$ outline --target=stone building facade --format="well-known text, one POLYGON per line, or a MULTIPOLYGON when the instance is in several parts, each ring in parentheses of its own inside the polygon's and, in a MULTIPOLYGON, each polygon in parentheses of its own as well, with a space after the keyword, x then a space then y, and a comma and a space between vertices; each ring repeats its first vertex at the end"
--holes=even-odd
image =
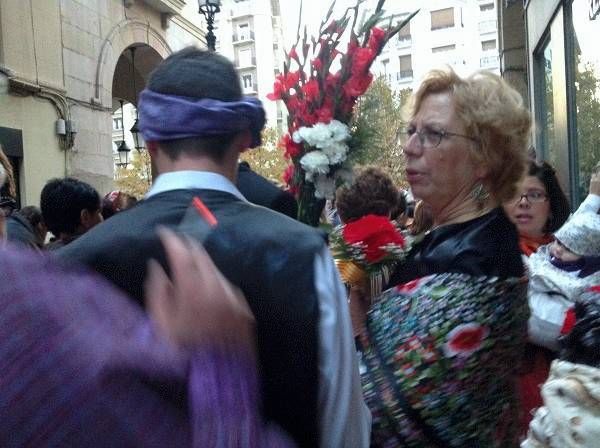
POLYGON ((41 189, 48 179, 68 175, 90 182, 102 195, 113 188, 112 114, 122 99, 134 104, 149 74, 158 63, 172 52, 189 45, 205 46, 202 17, 198 14, 198 1, 192 0, 0 0, 0 142, 13 163, 19 182, 19 198, 21 205, 38 204, 41 189), (133 73, 129 48, 135 47, 135 73, 133 73), (136 80, 136 93, 133 88, 133 76, 136 80))

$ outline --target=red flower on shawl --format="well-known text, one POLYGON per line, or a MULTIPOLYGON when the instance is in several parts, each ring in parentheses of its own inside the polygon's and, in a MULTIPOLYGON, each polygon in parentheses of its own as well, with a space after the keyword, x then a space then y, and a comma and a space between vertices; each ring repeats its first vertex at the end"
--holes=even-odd
POLYGON ((490 332, 488 328, 476 323, 468 323, 457 326, 447 334, 447 341, 444 345, 443 348, 445 355, 450 357, 455 355, 464 356, 468 356, 475 352, 481 347, 484 340, 490 332))
POLYGON ((386 216, 368 215, 345 225, 342 234, 345 241, 349 244, 361 243, 365 245, 365 257, 369 263, 376 263, 382 260, 388 254, 383 247, 387 245, 395 245, 404 247, 405 241, 402 235, 390 220, 386 216))
POLYGON ((591 287, 588 289, 589 292, 600 293, 600 285, 596 285, 591 287))
POLYGON ((409 293, 418 288, 421 283, 423 280, 423 278, 418 278, 402 284, 397 285, 396 288, 397 291, 403 293, 409 293))

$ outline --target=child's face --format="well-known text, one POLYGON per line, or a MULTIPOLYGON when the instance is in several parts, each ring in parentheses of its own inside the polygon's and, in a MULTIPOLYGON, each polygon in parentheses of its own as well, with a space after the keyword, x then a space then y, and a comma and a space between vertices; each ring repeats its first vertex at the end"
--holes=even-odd
POLYGON ((582 257, 572 252, 557 240, 555 240, 551 245, 549 250, 551 255, 556 258, 564 262, 570 262, 579 260, 582 257))

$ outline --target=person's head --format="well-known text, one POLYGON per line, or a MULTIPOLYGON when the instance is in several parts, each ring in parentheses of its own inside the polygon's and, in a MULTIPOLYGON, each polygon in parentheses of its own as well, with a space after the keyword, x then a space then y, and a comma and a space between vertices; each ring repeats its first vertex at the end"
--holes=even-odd
POLYGON ((58 238, 80 234, 84 233, 102 221, 101 202, 98 192, 90 185, 82 181, 72 178, 57 178, 49 181, 43 188, 40 201, 43 219, 48 229, 58 238))
POLYGON ((389 217, 398 200, 398 191, 390 177, 383 171, 374 167, 369 167, 360 172, 349 186, 344 186, 337 189, 335 200, 336 206, 339 217, 343 223, 347 223, 367 215, 371 214, 389 217))
POLYGON ((264 125, 264 110, 255 103, 243 98, 239 76, 233 64, 226 58, 214 52, 188 47, 169 56, 151 74, 147 86, 140 99, 140 121, 141 129, 159 173, 163 170, 164 166, 183 157, 206 158, 218 165, 222 164, 235 156, 236 167, 239 152, 251 146, 264 125))
POLYGON ((570 212, 570 206, 557 178, 554 169, 546 162, 539 164, 531 160, 525 177, 521 181, 514 197, 504 203, 505 211, 513 223, 517 226, 519 233, 532 237, 541 237, 552 233, 559 229, 566 221, 570 212))
POLYGON ((473 199, 480 204, 495 206, 514 196, 516 184, 520 179, 524 170, 531 119, 519 93, 498 76, 487 72, 478 72, 466 78, 461 78, 452 69, 431 71, 414 94, 408 106, 408 126, 404 134, 403 150, 406 160, 406 174, 414 196, 422 199, 430 205, 434 214, 473 199))
POLYGON ((45 240, 47 232, 47 228, 43 219, 41 211, 38 207, 34 206, 27 206, 20 209, 17 214, 21 216, 27 220, 33 229, 35 233, 38 238, 39 243, 42 244, 45 240))
POLYGON ((600 257, 600 217, 597 213, 583 211, 575 214, 559 229, 554 233, 555 239, 550 248, 551 255, 565 262, 574 261, 584 257, 600 257))

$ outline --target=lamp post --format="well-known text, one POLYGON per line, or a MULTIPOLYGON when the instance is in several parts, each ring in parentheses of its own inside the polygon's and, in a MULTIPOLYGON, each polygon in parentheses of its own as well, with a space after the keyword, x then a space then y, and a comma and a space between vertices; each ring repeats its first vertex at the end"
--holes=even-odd
POLYGON ((135 64, 135 53, 136 47, 130 47, 132 63, 132 74, 134 97, 135 101, 136 113, 136 118, 134 124, 130 130, 134 140, 135 149, 140 153, 144 148, 144 142, 139 130, 138 121, 138 100, 137 93, 135 75, 136 77, 135 64))
MULTIPOLYGON (((116 165, 125 169, 129 163, 128 159, 130 150, 126 143, 125 138, 124 126, 122 126, 122 140, 119 144, 117 149, 119 161, 116 165)), ((121 113, 123 118, 123 106, 124 102, 123 100, 119 100, 121 107, 121 113)))
POLYGON ((204 15, 207 22, 207 29, 208 31, 206 35, 207 46, 210 51, 215 51, 216 37, 213 32, 214 26, 213 28, 214 19, 215 15, 220 12, 220 0, 199 0, 199 12, 204 15))

